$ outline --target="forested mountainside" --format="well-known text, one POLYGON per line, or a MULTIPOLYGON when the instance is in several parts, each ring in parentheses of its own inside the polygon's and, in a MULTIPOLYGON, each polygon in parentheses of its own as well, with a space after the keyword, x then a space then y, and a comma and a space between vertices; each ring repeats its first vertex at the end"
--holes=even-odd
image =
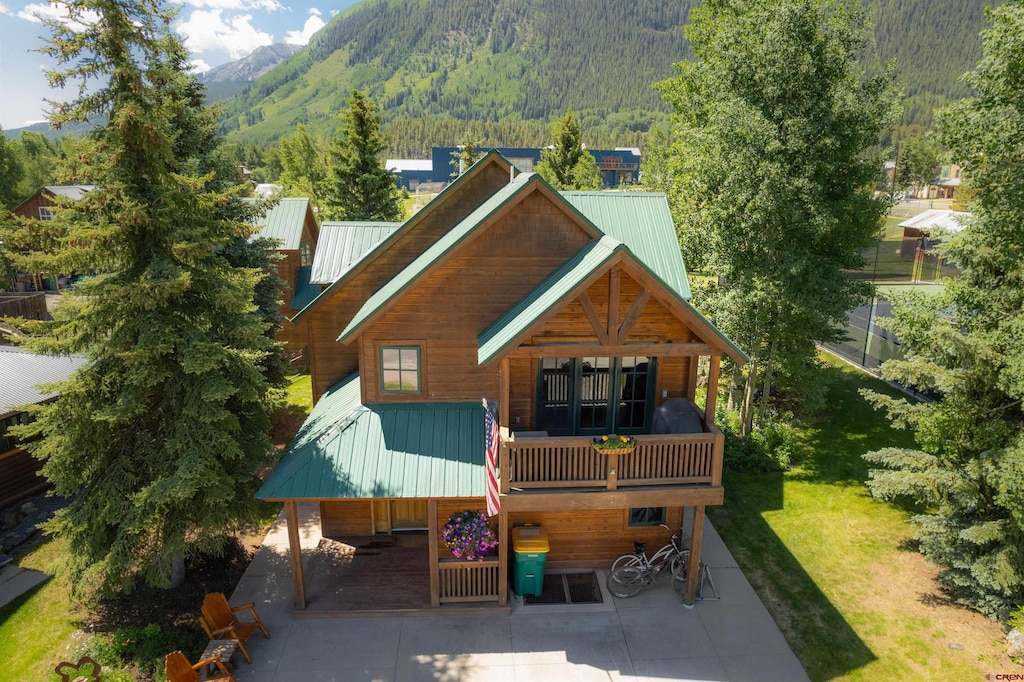
MULTIPOLYGON (((388 127, 393 156, 423 156, 432 144, 453 144, 469 133, 488 145, 543 144, 547 137, 547 122, 570 105, 578 114, 592 146, 632 144, 652 121, 666 121, 668 110, 650 84, 673 75, 672 64, 691 56, 681 30, 697 0, 414 0, 366 0, 338 16, 313 37, 308 46, 267 73, 234 98, 224 103, 223 130, 249 143, 266 143, 292 131, 299 122, 313 129, 334 130, 336 116, 352 88, 364 90, 381 105, 388 127)), ((880 59, 897 58, 908 95, 908 122, 928 126, 933 108, 967 93, 957 78, 980 58, 979 30, 983 27, 983 7, 992 0, 869 0, 874 16, 874 47, 880 59)))

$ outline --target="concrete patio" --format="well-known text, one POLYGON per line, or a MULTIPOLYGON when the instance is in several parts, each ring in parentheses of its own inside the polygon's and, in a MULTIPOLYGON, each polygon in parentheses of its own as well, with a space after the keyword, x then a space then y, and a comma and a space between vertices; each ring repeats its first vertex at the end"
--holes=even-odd
MULTIPOLYGON (((511 613, 480 613, 465 609, 445 609, 438 615, 381 615, 322 618, 296 617, 292 607, 292 580, 284 520, 280 517, 231 597, 232 604, 254 601, 272 636, 268 641, 258 635, 247 643, 254 662, 250 665, 239 659, 236 680, 260 682, 404 682, 426 680, 445 682, 486 680, 490 682, 634 681, 667 682, 680 680, 792 682, 808 679, 791 649, 710 523, 705 524, 703 555, 722 599, 699 601, 694 609, 685 609, 667 580, 632 599, 617 599, 604 592, 604 604, 527 606, 513 602, 511 613)), ((317 505, 300 505, 302 549, 314 549, 320 541, 317 505)))

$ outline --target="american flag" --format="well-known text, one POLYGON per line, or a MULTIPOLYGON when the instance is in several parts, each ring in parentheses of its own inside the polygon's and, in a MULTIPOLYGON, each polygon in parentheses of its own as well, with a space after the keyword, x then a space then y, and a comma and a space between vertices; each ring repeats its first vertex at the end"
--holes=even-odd
POLYGON ((500 504, 497 475, 498 457, 500 442, 499 425, 484 400, 485 424, 486 471, 486 499, 488 516, 496 516, 500 510, 500 504))

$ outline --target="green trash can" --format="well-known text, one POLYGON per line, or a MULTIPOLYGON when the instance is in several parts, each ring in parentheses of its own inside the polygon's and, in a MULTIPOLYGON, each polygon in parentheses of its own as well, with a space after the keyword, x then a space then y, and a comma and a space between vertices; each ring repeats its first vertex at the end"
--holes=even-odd
POLYGON ((513 528, 512 533, 513 549, 515 554, 514 577, 514 591, 520 595, 528 594, 538 596, 542 595, 544 568, 549 548, 546 531, 538 526, 524 526, 513 528))

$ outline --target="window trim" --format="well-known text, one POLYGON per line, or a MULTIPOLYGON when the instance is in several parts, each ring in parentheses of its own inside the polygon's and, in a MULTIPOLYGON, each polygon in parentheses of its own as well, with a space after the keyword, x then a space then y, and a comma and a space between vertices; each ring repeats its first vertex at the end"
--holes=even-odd
POLYGON ((38 209, 39 216, 39 220, 44 221, 51 221, 55 218, 56 212, 53 207, 49 206, 39 206, 38 209))
MULTIPOLYGON (((379 381, 378 386, 381 395, 418 395, 423 393, 424 387, 424 374, 423 370, 424 364, 423 344, 411 342, 383 342, 377 345, 377 357, 379 381), (401 362, 401 350, 416 350, 416 368, 417 386, 416 390, 404 389, 390 389, 385 387, 384 376, 385 371, 383 355, 385 350, 399 350, 399 362, 401 362)), ((410 373, 412 370, 404 370, 398 367, 400 384, 403 373, 410 373)))

